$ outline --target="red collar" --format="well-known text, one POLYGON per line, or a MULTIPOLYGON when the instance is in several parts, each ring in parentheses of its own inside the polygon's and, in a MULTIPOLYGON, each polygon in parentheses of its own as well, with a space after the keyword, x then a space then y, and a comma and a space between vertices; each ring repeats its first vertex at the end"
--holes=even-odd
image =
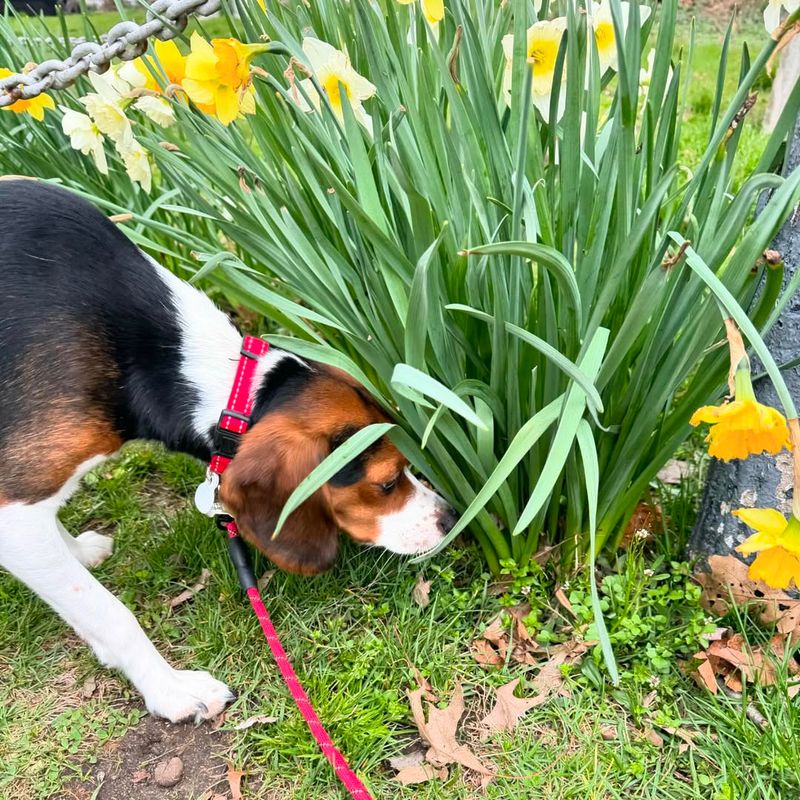
POLYGON ((251 336, 245 336, 242 343, 241 353, 234 381, 226 408, 221 413, 213 435, 212 455, 207 472, 206 480, 198 486, 195 495, 195 504, 202 514, 213 516, 226 513, 219 504, 216 497, 220 476, 228 466, 236 453, 241 437, 249 426, 254 403, 253 392, 253 384, 258 360, 268 352, 269 345, 265 340, 251 336))

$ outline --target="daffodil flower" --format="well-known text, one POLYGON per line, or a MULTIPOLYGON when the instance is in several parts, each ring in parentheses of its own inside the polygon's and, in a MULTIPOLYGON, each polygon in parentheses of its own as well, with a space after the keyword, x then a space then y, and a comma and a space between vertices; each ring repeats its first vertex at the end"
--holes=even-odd
MULTIPOLYGON (((646 96, 651 82, 656 52, 654 48, 651 48, 648 54, 645 67, 640 68, 639 89, 640 96, 646 96)), ((671 66, 669 66, 667 74, 666 83, 668 86, 672 79, 673 73, 671 66)))
MULTIPOLYGON (((438 25, 444 17, 445 12, 443 0, 421 0, 421 6, 423 14, 430 26, 435 30, 438 25)), ((399 4, 408 5, 413 4, 417 0, 398 0, 399 4)))
MULTIPOLYGON (((375 94, 376 88, 372 83, 354 70, 347 55, 329 44, 312 37, 303 38, 302 47, 310 68, 327 99, 334 114, 341 123, 343 119, 343 103, 345 99, 349 102, 356 120, 371 132, 372 128, 372 121, 363 108, 362 102, 375 94)), ((300 84, 315 107, 319 110, 322 101, 315 85, 311 79, 305 79, 300 84)), ((312 111, 299 92, 295 91, 294 98, 303 111, 312 111)))
MULTIPOLYGON (((27 113, 35 120, 41 122, 44 118, 44 113, 46 109, 55 109, 55 104, 52 98, 46 94, 41 94, 31 99, 20 99, 10 105, 2 107, 2 110, 20 114, 27 113)), ((8 77, 14 73, 10 69, 4 68, 0 68, 0 79, 8 77)))
POLYGON ((267 49, 265 44, 244 44, 233 38, 212 40, 210 44, 195 32, 191 38, 191 52, 186 60, 185 75, 182 84, 189 97, 202 111, 215 115, 223 125, 228 125, 242 114, 252 114, 255 109, 250 62, 255 55, 267 49))
POLYGON ((85 155, 91 155, 99 172, 104 175, 109 174, 104 146, 104 137, 95 122, 87 115, 69 108, 62 106, 63 115, 61 124, 64 134, 69 137, 71 147, 85 155))
MULTIPOLYGON (((591 22, 593 26, 595 42, 597 46, 601 76, 608 68, 616 70, 618 61, 616 34, 614 27, 609 0, 604 0, 600 3, 592 3, 591 22)), ((626 31, 629 15, 630 6, 629 2, 621 2, 622 13, 621 18, 623 37, 626 31)), ((640 5, 639 9, 641 25, 649 18, 651 10, 648 6, 640 5)))
POLYGON ((751 385, 749 364, 744 368, 737 369, 735 375, 735 400, 718 406, 704 406, 696 411, 689 422, 693 427, 702 422, 710 423, 711 427, 706 440, 709 445, 709 454, 726 461, 744 458, 764 452, 776 454, 784 448, 791 449, 792 445, 786 420, 780 412, 757 401, 751 385))
POLYGON ((122 159, 127 173, 131 180, 140 184, 146 193, 150 192, 152 184, 152 173, 149 156, 146 150, 138 141, 134 140, 125 146, 117 148, 122 159))
MULTIPOLYGON (((550 103, 555 74, 556 61, 561 40, 566 28, 566 18, 562 17, 551 20, 537 22, 526 31, 526 59, 532 71, 531 97, 534 105, 545 120, 549 122, 550 103)), ((503 91, 506 102, 510 107, 512 86, 514 38, 510 33, 502 39, 502 45, 506 60, 503 82, 503 91)), ((564 114, 566 95, 563 79, 559 96, 556 120, 564 114)))
POLYGON ((756 532, 735 549, 744 555, 759 553, 749 569, 749 576, 755 580, 761 580, 771 587, 785 589, 794 581, 796 587, 800 587, 800 521, 793 516, 788 520, 776 509, 742 508, 732 513, 756 532))
POLYGON ((155 40, 153 44, 155 59, 151 56, 145 56, 126 63, 119 70, 119 75, 127 81, 133 87, 161 93, 162 88, 155 76, 165 75, 167 84, 182 84, 185 76, 186 57, 182 55, 176 44, 173 40, 165 41, 155 40))
POLYGON ((170 126, 175 123, 175 113, 170 103, 163 98, 146 95, 138 98, 133 104, 133 107, 138 110, 158 125, 165 128, 170 126))
POLYGON ((781 12, 783 7, 790 15, 800 7, 800 0, 768 0, 768 3, 763 12, 763 16, 765 27, 768 33, 772 34, 781 25, 781 12))
POLYGON ((89 79, 96 91, 79 98, 79 102, 86 108, 87 112, 101 132, 117 144, 123 146, 133 139, 131 124, 126 115, 124 109, 126 102, 120 89, 122 88, 117 81, 95 73, 89 73, 89 79))

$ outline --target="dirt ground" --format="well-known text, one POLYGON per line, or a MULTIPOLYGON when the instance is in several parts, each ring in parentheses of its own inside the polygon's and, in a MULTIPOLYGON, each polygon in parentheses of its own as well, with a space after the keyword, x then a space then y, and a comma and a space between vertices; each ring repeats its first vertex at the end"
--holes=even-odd
POLYGON ((90 776, 87 780, 73 781, 62 794, 58 795, 58 800, 212 800, 230 800, 231 795, 227 774, 227 763, 221 754, 226 751, 231 735, 212 730, 209 725, 173 724, 147 716, 121 738, 109 744, 103 751, 97 763, 86 768, 90 776), (159 764, 177 756, 183 762, 183 776, 175 786, 168 788, 157 785, 155 771, 159 764))

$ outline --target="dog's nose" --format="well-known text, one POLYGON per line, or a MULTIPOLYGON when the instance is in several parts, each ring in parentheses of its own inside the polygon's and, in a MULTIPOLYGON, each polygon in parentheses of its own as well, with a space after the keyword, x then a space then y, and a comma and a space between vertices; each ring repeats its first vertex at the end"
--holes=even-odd
POLYGON ((443 534, 448 533, 455 525, 458 519, 456 511, 448 506, 440 514, 438 522, 438 525, 443 534))

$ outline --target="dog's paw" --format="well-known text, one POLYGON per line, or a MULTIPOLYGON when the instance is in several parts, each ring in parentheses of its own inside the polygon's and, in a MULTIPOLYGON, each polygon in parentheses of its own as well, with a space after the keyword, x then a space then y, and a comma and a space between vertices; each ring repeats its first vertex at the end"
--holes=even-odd
POLYGON ((75 537, 75 541, 78 547, 76 554, 80 562, 87 567, 96 567, 103 563, 113 552, 114 544, 112 538, 92 531, 87 531, 75 537))
POLYGON ((151 714, 164 718, 174 723, 192 721, 197 723, 217 716, 237 697, 225 684, 215 679, 206 671, 172 670, 168 678, 157 686, 145 698, 146 705, 151 714))

